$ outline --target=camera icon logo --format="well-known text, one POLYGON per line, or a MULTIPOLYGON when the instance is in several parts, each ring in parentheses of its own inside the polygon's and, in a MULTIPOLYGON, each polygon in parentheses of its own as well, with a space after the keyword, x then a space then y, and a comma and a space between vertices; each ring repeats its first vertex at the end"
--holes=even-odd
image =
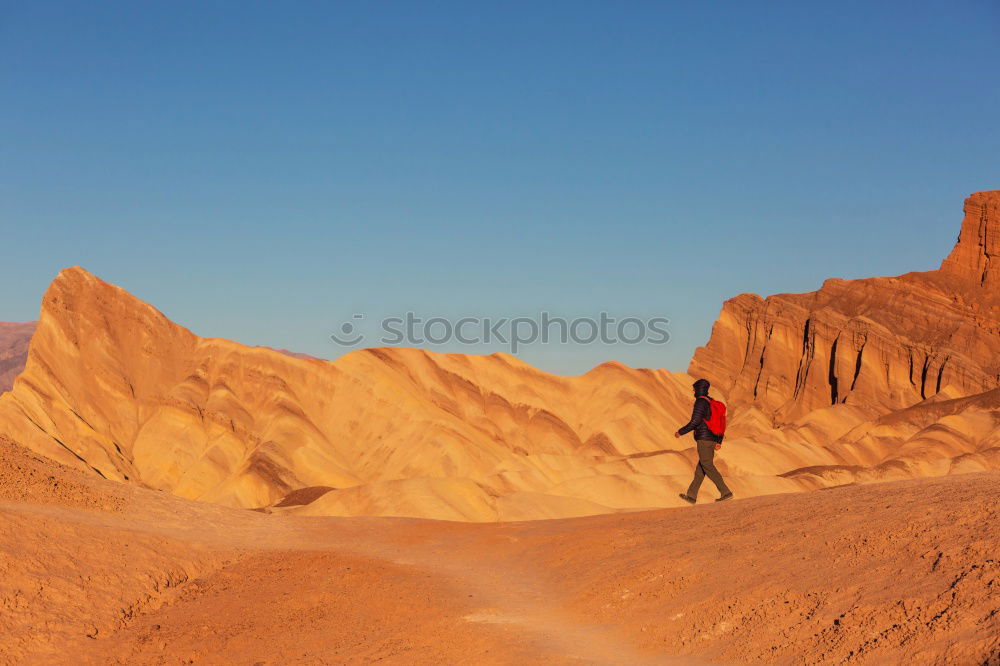
MULTIPOLYGON (((340 334, 332 333, 329 337, 339 345, 348 347, 355 346, 364 340, 365 336, 361 333, 357 331, 357 328, 354 323, 347 321, 342 324, 340 328, 340 334)), ((355 313, 351 319, 359 320, 363 319, 365 315, 355 313)))

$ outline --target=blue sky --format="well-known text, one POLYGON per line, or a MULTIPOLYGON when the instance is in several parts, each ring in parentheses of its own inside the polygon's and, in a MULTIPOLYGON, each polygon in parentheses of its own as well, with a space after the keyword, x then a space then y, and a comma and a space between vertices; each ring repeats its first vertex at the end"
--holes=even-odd
MULTIPOLYGON (((77 264, 137 294, 200 335, 298 350, 331 359, 344 352, 327 337, 358 312, 368 325, 411 310, 423 316, 535 316, 543 310, 569 318, 609 315, 670 318, 669 345, 534 345, 522 350, 523 359, 559 374, 576 374, 610 358, 635 366, 684 370, 695 346, 704 343, 723 300, 742 292, 770 293, 814 290, 828 277, 864 277, 935 268, 954 243, 966 194, 1000 187, 1000 4, 983 0, 951 2, 503 2, 341 2, 1 3, 0 21, 0 321, 34 320, 41 294, 59 269, 77 264)), ((453 345, 433 349, 484 354, 504 347, 453 345)))

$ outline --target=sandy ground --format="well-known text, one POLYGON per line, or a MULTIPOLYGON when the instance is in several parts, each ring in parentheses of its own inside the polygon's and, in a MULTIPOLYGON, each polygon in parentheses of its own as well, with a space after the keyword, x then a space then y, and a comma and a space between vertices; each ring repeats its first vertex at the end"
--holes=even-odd
POLYGON ((409 519, 304 517, 265 514, 191 502, 168 495, 89 478, 41 459, 6 441, 0 444, 0 662, 7 664, 440 664, 583 664, 785 663, 790 664, 1000 664, 999 474, 985 473, 831 489, 807 494, 762 497, 676 509, 524 523, 474 524, 409 519))

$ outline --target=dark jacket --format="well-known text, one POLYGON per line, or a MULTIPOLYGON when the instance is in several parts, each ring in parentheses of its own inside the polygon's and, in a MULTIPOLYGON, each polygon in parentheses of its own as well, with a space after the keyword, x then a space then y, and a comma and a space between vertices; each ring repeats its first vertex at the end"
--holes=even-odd
POLYGON ((696 396, 691 419, 688 423, 677 431, 681 435, 694 431, 695 440, 707 440, 722 443, 723 435, 716 435, 710 431, 705 423, 705 419, 709 418, 711 414, 710 402, 699 396, 707 396, 709 384, 706 380, 699 380, 694 386, 696 396))

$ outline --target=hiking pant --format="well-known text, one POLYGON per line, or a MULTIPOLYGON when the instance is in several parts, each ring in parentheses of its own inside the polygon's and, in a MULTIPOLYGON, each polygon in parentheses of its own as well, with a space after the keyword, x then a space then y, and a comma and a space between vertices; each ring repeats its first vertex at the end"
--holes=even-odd
POLYGON ((732 493, 726 485, 721 475, 714 464, 714 458, 716 442, 709 440, 696 440, 699 461, 696 465, 693 479, 686 494, 690 497, 697 498, 700 487, 705 476, 712 480, 723 497, 732 493))

